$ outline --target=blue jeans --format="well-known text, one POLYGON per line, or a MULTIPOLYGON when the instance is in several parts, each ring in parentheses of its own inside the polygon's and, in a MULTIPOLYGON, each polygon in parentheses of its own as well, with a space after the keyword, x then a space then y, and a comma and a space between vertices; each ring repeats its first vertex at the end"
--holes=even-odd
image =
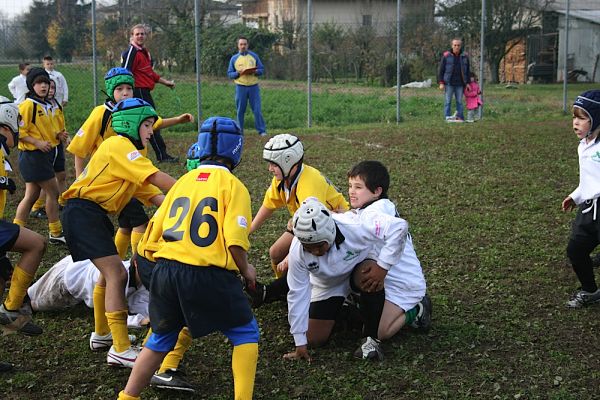
POLYGON ((452 116, 451 111, 451 105, 452 97, 454 96, 456 100, 456 105, 457 117, 464 120, 463 107, 462 100, 464 87, 462 86, 445 85, 445 101, 444 112, 446 118, 452 116))
POLYGON ((244 131, 244 116, 248 102, 250 102, 250 106, 254 115, 255 127, 258 133, 266 133, 266 125, 261 110, 261 101, 259 89, 259 85, 258 84, 250 86, 238 85, 236 83, 235 100, 237 112, 237 117, 240 128, 244 131))

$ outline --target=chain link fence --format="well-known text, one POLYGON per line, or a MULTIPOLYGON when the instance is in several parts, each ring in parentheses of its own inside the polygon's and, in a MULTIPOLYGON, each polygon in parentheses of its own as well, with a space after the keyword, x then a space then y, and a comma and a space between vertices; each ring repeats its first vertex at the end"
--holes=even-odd
MULTIPOLYGON (((202 108, 212 114, 234 116, 233 86, 226 76, 229 59, 236 51, 236 39, 240 34, 249 37, 251 50, 260 55, 265 66, 264 87, 304 91, 307 77, 307 41, 308 23, 303 2, 247 0, 240 3, 199 0, 202 27, 199 39, 194 36, 194 0, 114 0, 96 4, 96 45, 98 88, 103 88, 102 78, 107 69, 121 64, 121 53, 128 47, 130 27, 137 23, 147 24, 150 33, 147 45, 153 57, 155 70, 160 74, 179 83, 174 91, 159 84, 153 92, 159 113, 166 116, 187 112, 196 113, 196 70, 195 40, 201 41, 202 108)), ((448 49, 451 37, 459 36, 471 57, 472 69, 476 71, 481 51, 477 25, 471 35, 460 31, 439 15, 441 10, 459 1, 403 0, 401 15, 401 55, 396 52, 396 1, 350 2, 343 6, 329 2, 314 2, 312 25, 312 88, 316 94, 333 95, 357 91, 377 93, 375 103, 369 104, 382 110, 372 122, 394 121, 393 87, 396 83, 396 61, 401 60, 401 84, 431 79, 435 86, 437 66, 442 52, 448 49), (383 87, 391 90, 374 90, 383 87)), ((93 79, 92 3, 85 1, 49 0, 35 2, 24 12, 17 14, 5 9, 0 15, 0 83, 0 95, 11 97, 6 85, 19 73, 18 64, 41 65, 44 55, 51 55, 69 84, 69 103, 66 109, 67 122, 72 130, 82 122, 81 118, 94 106, 93 79)), ((558 4, 550 15, 539 20, 540 28, 531 27, 531 33, 506 44, 508 53, 498 65, 498 79, 505 82, 554 81, 561 79, 560 35, 564 30, 564 14, 558 4)), ((598 70, 599 25, 587 11, 600 8, 596 0, 571 0, 571 36, 572 50, 568 63, 568 71, 579 70, 574 80, 600 81, 598 70), (585 42, 591 61, 580 67, 574 43, 585 42)), ((317 96, 312 104, 317 115, 327 112, 327 100, 317 96)), ((272 118, 271 128, 291 128, 285 118, 272 118)), ((263 90, 267 118, 270 103, 281 99, 263 90)), ((487 81, 495 82, 494 70, 487 67, 484 76, 487 81)), ((487 40, 496 35, 489 21, 487 40)), ((481 0, 463 0, 475 7, 481 0)), ((104 99, 104 94, 98 92, 98 101, 104 99)))

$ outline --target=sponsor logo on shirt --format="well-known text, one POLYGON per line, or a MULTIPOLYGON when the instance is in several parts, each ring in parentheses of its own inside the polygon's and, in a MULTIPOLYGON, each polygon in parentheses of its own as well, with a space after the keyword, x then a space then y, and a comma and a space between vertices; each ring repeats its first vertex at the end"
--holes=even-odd
POLYGON ((203 181, 201 182, 207 181, 210 175, 210 173, 208 172, 200 172, 196 179, 196 181, 203 181))
POLYGON ((599 163, 600 163, 600 151, 597 152, 591 156, 592 161, 599 163))
POLYGON ((75 135, 80 137, 83 136, 85 132, 84 133, 83 129, 80 128, 75 135))
POLYGON ((356 252, 348 250, 347 249, 346 254, 343 259, 346 261, 348 261, 358 257, 360 253, 361 252, 356 252))
POLYGON ((317 271, 319 268, 319 266, 317 262, 310 262, 307 266, 308 271, 313 272, 317 271))
POLYGON ((131 161, 133 161, 142 156, 140 152, 138 150, 134 150, 136 151, 130 152, 127 156, 127 158, 131 161))
POLYGON ((238 216, 238 224, 240 227, 247 228, 248 222, 247 224, 247 219, 243 216, 238 216))

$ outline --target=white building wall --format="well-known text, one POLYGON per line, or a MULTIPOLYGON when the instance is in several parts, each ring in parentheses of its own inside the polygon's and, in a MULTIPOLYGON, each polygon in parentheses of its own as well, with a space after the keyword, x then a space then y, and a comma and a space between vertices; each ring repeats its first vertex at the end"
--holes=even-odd
MULTIPOLYGON (((573 58, 572 68, 577 69, 582 69, 589 73, 587 76, 580 76, 579 80, 583 82, 600 82, 600 24, 595 23, 575 18, 572 15, 569 20, 569 39, 568 48, 569 58, 573 58), (596 68, 595 77, 591 76, 596 68)), ((565 18, 562 14, 559 18, 559 40, 558 59, 557 80, 562 82, 564 73, 564 63, 565 41, 566 37, 565 30, 565 18)))
MULTIPOLYGON (((368 1, 360 0, 348 1, 322 0, 312 0, 312 22, 316 25, 322 23, 335 23, 347 29, 357 29, 370 20, 371 24, 379 34, 385 34, 394 31, 396 16, 396 1, 387 0, 372 0, 368 1)), ((307 0, 293 1, 285 1, 269 0, 269 24, 274 27, 281 27, 282 21, 294 16, 296 21, 306 24, 308 20, 307 15, 307 0)))

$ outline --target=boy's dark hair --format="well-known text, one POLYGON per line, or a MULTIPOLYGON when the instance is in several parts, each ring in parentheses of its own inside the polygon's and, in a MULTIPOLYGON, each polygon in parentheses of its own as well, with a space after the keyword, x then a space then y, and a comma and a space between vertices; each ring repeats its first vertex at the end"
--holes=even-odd
POLYGON ((474 78, 477 79, 477 75, 473 72, 471 71, 469 75, 470 78, 474 78))
POLYGON ((249 42, 248 38, 244 36, 240 35, 241 36, 238 36, 237 42, 239 43, 240 40, 247 40, 245 41, 249 42))
POLYGON ((43 60, 46 61, 51 61, 54 59, 49 55, 47 55, 43 57, 43 60))
POLYGON ((350 169, 347 174, 347 178, 360 177, 364 182, 368 189, 373 193, 379 187, 381 187, 382 191, 380 198, 387 198, 390 181, 388 170, 380 161, 361 161, 350 169))
POLYGON ((29 63, 21 63, 17 66, 19 67, 19 71, 22 71, 26 69, 26 67, 30 65, 29 63))

